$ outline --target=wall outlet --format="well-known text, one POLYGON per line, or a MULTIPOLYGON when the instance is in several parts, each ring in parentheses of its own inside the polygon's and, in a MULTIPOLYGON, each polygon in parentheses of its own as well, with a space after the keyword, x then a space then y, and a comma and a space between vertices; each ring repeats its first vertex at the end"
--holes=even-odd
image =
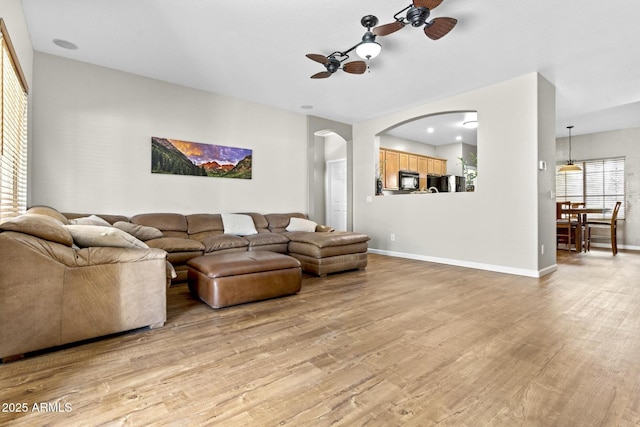
POLYGON ((390 234, 390 241, 395 241, 395 234, 390 234))
POLYGON ((545 247, 543 243, 541 246, 541 255, 544 255, 545 247))

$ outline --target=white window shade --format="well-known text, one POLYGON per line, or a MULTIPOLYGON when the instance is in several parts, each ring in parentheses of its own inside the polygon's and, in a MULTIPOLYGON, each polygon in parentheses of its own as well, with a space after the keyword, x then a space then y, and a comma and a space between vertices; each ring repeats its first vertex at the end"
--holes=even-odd
POLYGON ((0 137, 0 221, 24 213, 27 202, 27 87, 5 27, 4 22, 0 19, 1 39, 0 72, 0 116, 1 120, 0 137))
POLYGON ((559 172, 561 165, 557 165, 556 172, 556 198, 558 202, 565 201, 577 203, 585 203, 585 207, 608 209, 604 215, 589 214, 593 218, 609 218, 617 201, 621 201, 622 203, 617 219, 625 219, 625 158, 611 158, 582 161, 573 162, 583 169, 579 172, 559 172))

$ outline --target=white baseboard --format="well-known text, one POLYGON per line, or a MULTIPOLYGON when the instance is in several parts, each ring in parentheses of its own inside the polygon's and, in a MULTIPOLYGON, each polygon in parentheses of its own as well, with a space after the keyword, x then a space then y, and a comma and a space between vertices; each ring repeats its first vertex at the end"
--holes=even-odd
POLYGON ((436 263, 476 269, 523 276, 529 277, 538 278, 551 273, 557 270, 557 263, 542 270, 532 270, 480 263, 444 258, 427 256, 414 254, 391 251, 381 250, 369 248, 368 252, 377 254, 436 263))
MULTIPOLYGON (((621 249, 625 250, 640 251, 640 246, 630 245, 620 245, 619 243, 618 247, 619 251, 621 249)), ((611 244, 609 243, 597 243, 592 241, 591 244, 592 247, 600 248, 611 249, 611 244)))

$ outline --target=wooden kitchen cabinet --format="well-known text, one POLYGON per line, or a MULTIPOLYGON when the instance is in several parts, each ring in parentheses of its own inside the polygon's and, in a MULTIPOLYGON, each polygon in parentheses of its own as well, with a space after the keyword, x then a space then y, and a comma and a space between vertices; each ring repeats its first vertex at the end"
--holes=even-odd
POLYGON ((403 170, 405 171, 410 170, 409 165, 409 154, 407 153, 399 153, 399 170, 403 170))
POLYGON ((399 170, 409 171, 416 172, 418 169, 417 158, 418 160, 418 155, 407 153, 399 152, 399 170))
POLYGON ((427 185, 428 163, 428 158, 421 156, 417 156, 417 168, 419 175, 419 186, 421 190, 427 189, 427 185))
POLYGON ((384 156, 383 179, 383 187, 386 189, 392 189, 396 190, 399 189, 398 175, 400 164, 400 153, 398 152, 388 150, 384 150, 385 152, 384 156))
POLYGON ((419 173, 419 185, 420 189, 426 189, 427 179, 427 175, 442 175, 446 174, 446 160, 427 156, 381 148, 379 151, 379 159, 383 184, 383 188, 389 190, 399 190, 398 172, 401 170, 416 171, 419 173))
POLYGON ((430 157, 428 157, 427 160, 427 173, 431 175, 435 174, 435 159, 430 157))
POLYGON ((409 154, 408 157, 408 164, 409 162, 408 169, 410 171, 418 171, 418 157, 417 155, 409 154))
POLYGON ((447 170, 446 167, 446 160, 436 159, 434 159, 434 174, 439 175, 446 175, 447 170))

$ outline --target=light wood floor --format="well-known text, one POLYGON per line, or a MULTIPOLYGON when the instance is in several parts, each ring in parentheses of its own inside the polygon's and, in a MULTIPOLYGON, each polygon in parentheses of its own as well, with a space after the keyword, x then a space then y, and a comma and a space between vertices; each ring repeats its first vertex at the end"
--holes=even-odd
POLYGON ((623 426, 640 424, 640 254, 620 252, 615 258, 607 250, 593 250, 585 255, 559 251, 559 271, 540 280, 370 254, 368 269, 321 278, 305 277, 300 295, 214 311, 189 296, 186 286, 171 287, 168 299, 168 323, 161 329, 137 331, 0 365, 0 404, 27 403, 28 413, 0 413, 0 425, 85 425, 360 426, 485 426, 623 426), (33 412, 33 404, 45 402, 70 412, 33 412))

